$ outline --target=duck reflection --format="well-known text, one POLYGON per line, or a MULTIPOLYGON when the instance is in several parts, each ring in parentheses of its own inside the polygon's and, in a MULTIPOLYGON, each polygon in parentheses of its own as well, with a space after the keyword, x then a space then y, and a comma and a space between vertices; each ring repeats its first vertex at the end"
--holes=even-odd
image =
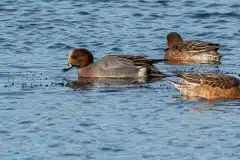
POLYGON ((198 61, 186 61, 172 60, 168 60, 164 61, 165 64, 172 65, 188 65, 203 64, 216 65, 221 64, 221 62, 215 61, 210 62, 198 61))
POLYGON ((186 105, 187 109, 186 109, 183 111, 190 112, 207 112, 205 111, 212 112, 219 112, 226 113, 231 111, 232 110, 236 109, 236 106, 239 106, 239 102, 235 99, 207 99, 200 97, 193 97, 181 95, 182 96, 175 96, 171 98, 175 98, 173 99, 183 101, 193 102, 191 105, 187 104, 186 105))
POLYGON ((99 78, 84 78, 82 77, 77 80, 68 80, 68 81, 66 86, 71 88, 75 90, 81 91, 86 90, 93 90, 97 88, 101 90, 98 91, 104 90, 102 91, 122 91, 127 89, 140 88, 144 87, 144 84, 152 83, 160 81, 164 77, 160 77, 142 78, 99 78), (101 86, 100 88, 98 87, 101 86))

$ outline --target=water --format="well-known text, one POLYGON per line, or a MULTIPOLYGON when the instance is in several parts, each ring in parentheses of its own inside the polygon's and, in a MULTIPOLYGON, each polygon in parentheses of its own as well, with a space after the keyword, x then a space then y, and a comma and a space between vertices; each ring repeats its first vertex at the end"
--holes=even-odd
POLYGON ((175 70, 213 72, 223 72, 238 77, 240 65, 240 49, 239 45, 240 39, 240 2, 236 0, 227 1, 223 0, 200 0, 196 1, 182 0, 177 2, 172 0, 136 0, 128 1, 98 0, 75 1, 21 0, 17 1, 4 0, 0 1, 0 52, 1 56, 0 63, 0 154, 1 159, 10 160, 57 159, 61 160, 82 159, 182 159, 188 160, 193 159, 240 159, 240 122, 239 118, 240 110, 240 100, 209 102, 202 100, 196 102, 174 98, 180 95, 178 91, 164 79, 158 82, 139 85, 114 85, 94 84, 80 87, 76 89, 66 86, 67 80, 77 80, 77 70, 72 70, 65 74, 60 71, 66 66, 68 52, 74 47, 84 47, 93 52, 96 60, 109 53, 121 53, 135 55, 147 55, 151 58, 163 58, 163 50, 166 45, 166 33, 173 31, 180 32, 185 39, 199 39, 223 44, 220 51, 224 56, 220 65, 191 65, 185 66, 160 63, 156 65, 162 72, 169 73, 175 70))

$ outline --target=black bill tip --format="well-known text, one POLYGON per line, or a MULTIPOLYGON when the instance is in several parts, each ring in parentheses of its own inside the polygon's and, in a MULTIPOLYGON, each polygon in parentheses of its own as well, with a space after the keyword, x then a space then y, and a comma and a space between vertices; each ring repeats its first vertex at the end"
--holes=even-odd
POLYGON ((72 66, 69 62, 68 64, 68 68, 66 68, 62 69, 63 74, 64 73, 68 71, 72 68, 73 68, 73 64, 72 66))
POLYGON ((64 73, 70 70, 72 67, 68 67, 70 68, 66 68, 62 69, 63 74, 64 73))

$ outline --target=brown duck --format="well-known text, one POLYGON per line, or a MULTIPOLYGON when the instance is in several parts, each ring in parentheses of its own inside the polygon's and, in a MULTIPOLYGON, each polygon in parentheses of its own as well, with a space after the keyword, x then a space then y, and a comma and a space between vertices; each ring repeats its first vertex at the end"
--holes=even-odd
POLYGON ((167 47, 165 50, 165 55, 164 59, 166 60, 173 61, 193 61, 201 63, 205 63, 214 62, 212 61, 218 62, 220 61, 222 56, 221 54, 217 52, 219 49, 220 45, 218 44, 203 41, 197 40, 183 40, 181 36, 181 35, 176 32, 172 32, 167 35, 167 47))
POLYGON ((240 83, 238 79, 234 77, 223 74, 218 74, 198 73, 185 73, 179 72, 181 73, 177 73, 179 77, 182 77, 184 81, 178 82, 171 80, 170 81, 182 94, 182 95, 190 97, 202 97, 206 99, 231 99, 240 98, 240 83))

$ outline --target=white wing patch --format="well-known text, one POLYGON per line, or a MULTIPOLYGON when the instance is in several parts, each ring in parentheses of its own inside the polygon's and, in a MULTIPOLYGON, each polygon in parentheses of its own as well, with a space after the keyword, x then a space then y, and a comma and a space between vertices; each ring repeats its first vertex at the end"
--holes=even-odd
POLYGON ((146 77, 147 75, 147 68, 145 67, 141 67, 143 68, 140 68, 138 73, 138 77, 146 77))

